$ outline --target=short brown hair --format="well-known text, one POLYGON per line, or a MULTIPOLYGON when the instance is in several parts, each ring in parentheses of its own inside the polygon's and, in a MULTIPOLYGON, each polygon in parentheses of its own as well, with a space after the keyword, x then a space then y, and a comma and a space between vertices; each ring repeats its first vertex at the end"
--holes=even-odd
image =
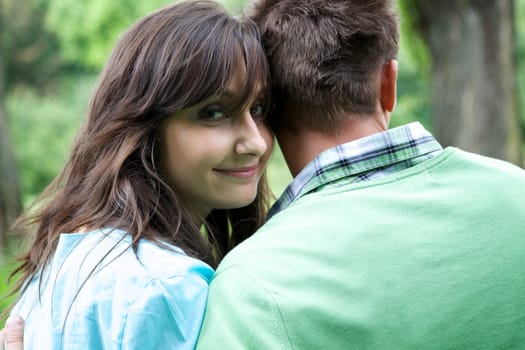
POLYGON ((253 0, 247 13, 259 26, 273 77, 273 98, 275 107, 270 119, 273 128, 285 128, 293 130, 298 127, 331 132, 340 126, 343 112, 365 115, 375 111, 377 98, 377 88, 374 84, 377 71, 386 61, 397 57, 399 38, 399 24, 397 11, 392 0, 253 0), (293 114, 293 120, 286 115, 293 114))

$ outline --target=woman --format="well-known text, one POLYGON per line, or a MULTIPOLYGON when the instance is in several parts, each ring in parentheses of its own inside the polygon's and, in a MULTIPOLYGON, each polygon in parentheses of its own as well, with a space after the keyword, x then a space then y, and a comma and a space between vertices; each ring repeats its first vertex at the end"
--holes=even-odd
POLYGON ((26 319, 25 348, 190 349, 194 347, 203 314, 208 284, 217 263, 226 252, 253 232, 263 222, 269 197, 264 170, 274 142, 264 120, 267 102, 268 70, 256 27, 252 22, 233 18, 213 1, 195 1, 181 3, 164 8, 138 21, 121 37, 103 71, 89 108, 87 119, 75 140, 70 158, 61 173, 19 221, 17 226, 36 233, 33 242, 17 271, 22 274, 15 291, 22 293, 11 312, 26 319))

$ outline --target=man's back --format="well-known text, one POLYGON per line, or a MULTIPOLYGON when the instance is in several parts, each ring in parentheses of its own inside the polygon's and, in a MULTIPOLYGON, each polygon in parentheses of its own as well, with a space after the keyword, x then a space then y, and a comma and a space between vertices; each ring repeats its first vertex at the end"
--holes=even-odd
POLYGON ((396 105, 398 65, 396 60, 399 44, 399 18, 395 0, 252 0, 250 15, 259 26, 272 74, 272 108, 268 119, 294 180, 272 208, 269 221, 252 237, 231 252, 221 263, 211 284, 205 317, 197 349, 330 349, 525 349, 525 247, 525 171, 510 164, 449 148, 444 150, 429 132, 415 122, 389 130, 390 117, 396 105))
POLYGON ((233 251, 221 265, 211 285, 207 310, 199 344, 199 349, 369 349, 463 349, 525 349, 525 253, 525 173, 520 169, 499 161, 465 153, 455 149, 447 149, 434 158, 399 172, 366 182, 345 184, 339 180, 300 198, 270 220, 256 235, 233 251))

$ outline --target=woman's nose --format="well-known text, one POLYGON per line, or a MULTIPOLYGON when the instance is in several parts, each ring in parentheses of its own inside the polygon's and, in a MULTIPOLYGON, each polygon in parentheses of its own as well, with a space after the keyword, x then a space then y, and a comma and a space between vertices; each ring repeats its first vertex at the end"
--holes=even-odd
POLYGON ((239 126, 239 136, 235 148, 236 153, 241 154, 252 154, 258 156, 262 156, 266 151, 268 147, 262 134, 260 128, 265 127, 262 122, 258 123, 247 110, 240 115, 239 126))

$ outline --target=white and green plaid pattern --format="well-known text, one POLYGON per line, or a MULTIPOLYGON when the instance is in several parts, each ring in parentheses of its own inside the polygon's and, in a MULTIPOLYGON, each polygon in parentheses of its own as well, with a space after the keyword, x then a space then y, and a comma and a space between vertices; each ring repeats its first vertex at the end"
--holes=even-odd
POLYGON ((395 128, 331 148, 320 154, 305 167, 295 178, 272 207, 268 215, 268 219, 285 208, 297 199, 309 193, 317 191, 321 187, 336 182, 343 184, 365 181, 381 177, 413 166, 436 155, 442 151, 442 147, 428 131, 418 121, 395 128))

